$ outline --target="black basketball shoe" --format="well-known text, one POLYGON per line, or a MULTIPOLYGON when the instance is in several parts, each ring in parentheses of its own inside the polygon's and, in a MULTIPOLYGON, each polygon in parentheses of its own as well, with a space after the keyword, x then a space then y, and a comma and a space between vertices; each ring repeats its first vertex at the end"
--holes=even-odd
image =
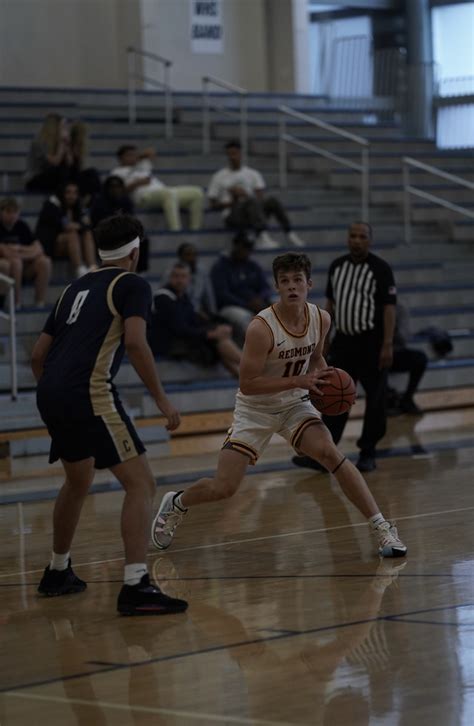
POLYGON ((177 598, 173 598, 161 592, 159 588, 151 583, 148 574, 144 574, 137 585, 123 585, 118 597, 117 608, 118 612, 123 615, 159 615, 184 612, 188 606, 187 602, 177 598))
POLYGON ((87 587, 86 583, 77 577, 72 569, 70 558, 66 570, 58 570, 50 569, 49 564, 45 569, 43 576, 38 587, 38 593, 48 597, 58 596, 77 593, 84 591, 87 587))

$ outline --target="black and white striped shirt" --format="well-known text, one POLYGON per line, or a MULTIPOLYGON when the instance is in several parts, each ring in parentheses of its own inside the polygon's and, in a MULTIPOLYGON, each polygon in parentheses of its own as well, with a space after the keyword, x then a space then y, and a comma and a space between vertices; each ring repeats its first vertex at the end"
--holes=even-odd
POLYGON ((347 335, 355 335, 372 330, 383 331, 383 307, 388 304, 396 305, 396 288, 392 270, 385 261, 370 252, 364 261, 354 262, 348 254, 334 260, 329 269, 326 296, 334 304, 335 324, 337 331, 347 335))

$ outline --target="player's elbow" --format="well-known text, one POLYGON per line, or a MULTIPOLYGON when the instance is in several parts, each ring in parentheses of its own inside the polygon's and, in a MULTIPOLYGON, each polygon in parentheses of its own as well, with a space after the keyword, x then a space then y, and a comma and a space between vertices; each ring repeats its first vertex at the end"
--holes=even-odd
POLYGON ((242 394, 247 395, 251 395, 255 393, 253 384, 251 379, 241 378, 239 384, 240 390, 242 394))

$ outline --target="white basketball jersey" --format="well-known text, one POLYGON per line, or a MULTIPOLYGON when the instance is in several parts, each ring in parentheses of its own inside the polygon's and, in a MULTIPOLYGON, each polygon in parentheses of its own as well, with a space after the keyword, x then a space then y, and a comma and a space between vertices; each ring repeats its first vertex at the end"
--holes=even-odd
MULTIPOLYGON (((272 348, 268 354, 263 373, 264 377, 287 377, 305 374, 308 370, 310 357, 321 339, 322 319, 321 312, 316 305, 306 303, 305 312, 306 323, 304 332, 297 335, 289 331, 280 320, 275 310, 275 306, 267 307, 255 317, 263 321, 262 325, 266 325, 270 330, 272 338, 272 348)), ((269 411, 277 412, 293 405, 309 394, 307 390, 298 388, 276 393, 257 395, 245 395, 239 390, 237 394, 237 401, 269 411)))

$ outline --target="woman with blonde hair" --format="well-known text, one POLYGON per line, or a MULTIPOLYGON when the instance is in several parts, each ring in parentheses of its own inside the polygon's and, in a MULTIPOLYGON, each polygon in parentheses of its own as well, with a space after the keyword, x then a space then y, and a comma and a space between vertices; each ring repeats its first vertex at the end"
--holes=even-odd
POLYGON ((56 113, 50 113, 46 117, 38 134, 31 144, 27 160, 27 170, 25 176, 25 186, 28 191, 52 192, 65 183, 70 177, 73 165, 73 159, 70 148, 70 132, 67 121, 65 118, 56 113))
POLYGON ((68 182, 76 183, 79 187, 80 195, 84 206, 88 207, 93 196, 100 191, 100 180, 97 170, 93 168, 84 168, 87 154, 88 129, 85 123, 78 120, 69 125, 65 118, 55 113, 50 113, 46 117, 36 138, 32 141, 28 157, 25 184, 27 190, 34 192, 55 193, 68 182))
POLYGON ((99 175, 96 169, 92 167, 84 168, 86 164, 88 152, 88 128, 86 123, 80 120, 76 120, 71 124, 70 131, 70 149, 72 160, 72 171, 70 180, 76 182, 79 187, 81 199, 84 207, 88 208, 96 195, 100 193, 101 189, 101 183, 99 175))

